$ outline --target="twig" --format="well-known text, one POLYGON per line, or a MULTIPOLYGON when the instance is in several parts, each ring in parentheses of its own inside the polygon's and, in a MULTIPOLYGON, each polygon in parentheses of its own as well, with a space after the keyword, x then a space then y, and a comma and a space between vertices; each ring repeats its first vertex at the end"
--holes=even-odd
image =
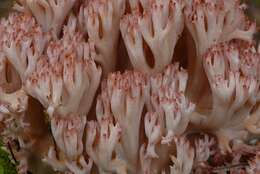
POLYGON ((227 171, 229 171, 231 169, 238 168, 242 168, 248 166, 248 163, 238 163, 240 164, 235 164, 219 167, 213 168, 212 172, 227 171))
POLYGON ((8 148, 12 157, 15 162, 16 165, 18 162, 15 157, 11 146, 9 142, 8 141, 7 146, 8 148))

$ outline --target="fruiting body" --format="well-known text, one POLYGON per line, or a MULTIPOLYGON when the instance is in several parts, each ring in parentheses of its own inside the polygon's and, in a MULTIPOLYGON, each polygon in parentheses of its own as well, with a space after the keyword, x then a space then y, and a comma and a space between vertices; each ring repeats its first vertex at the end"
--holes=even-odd
POLYGON ((10 153, 14 161, 19 161, 16 172, 39 171, 44 164, 53 171, 68 174, 89 174, 93 173, 108 174, 167 174, 220 173, 227 169, 232 173, 244 173, 255 174, 260 172, 259 161, 260 143, 249 139, 260 134, 260 47, 255 44, 253 36, 256 31, 256 24, 249 21, 244 13, 244 7, 239 0, 69 0, 18 0, 14 6, 14 10, 5 18, 0 19, 0 134, 4 144, 10 153), (41 164, 35 168, 31 159, 41 164))

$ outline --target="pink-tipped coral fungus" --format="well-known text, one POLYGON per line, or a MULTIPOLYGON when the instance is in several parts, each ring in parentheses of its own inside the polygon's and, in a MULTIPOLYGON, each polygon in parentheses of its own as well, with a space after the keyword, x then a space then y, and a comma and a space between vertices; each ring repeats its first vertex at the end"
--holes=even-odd
POLYGON ((16 162, 16 171, 21 174, 29 172, 36 173, 90 174, 94 173, 107 174, 201 174, 205 173, 260 174, 260 47, 252 37, 257 31, 256 24, 245 15, 246 5, 238 0, 17 0, 8 16, 0 19, 0 135, 6 151, 10 154, 11 160, 16 162))

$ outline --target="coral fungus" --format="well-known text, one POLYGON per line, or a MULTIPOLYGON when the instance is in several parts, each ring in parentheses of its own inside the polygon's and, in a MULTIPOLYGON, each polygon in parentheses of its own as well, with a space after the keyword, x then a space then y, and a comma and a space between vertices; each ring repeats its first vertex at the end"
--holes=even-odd
POLYGON ((232 173, 241 173, 256 174, 260 173, 260 105, 260 47, 252 37, 257 32, 256 25, 245 14, 246 5, 237 0, 18 0, 13 6, 13 10, 5 17, 0 19, 0 136, 6 151, 12 159, 5 161, 15 161, 11 166, 21 173, 44 171, 42 173, 87 174, 95 173, 106 174, 149 174, 232 173))

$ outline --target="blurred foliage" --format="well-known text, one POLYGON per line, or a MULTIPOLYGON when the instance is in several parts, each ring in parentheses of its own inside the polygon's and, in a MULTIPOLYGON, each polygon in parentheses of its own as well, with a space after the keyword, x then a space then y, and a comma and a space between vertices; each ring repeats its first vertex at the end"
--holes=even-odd
POLYGON ((8 15, 8 11, 9 13, 11 9, 13 4, 14 4, 15 0, 0 0, 0 17, 4 17, 8 15))
POLYGON ((254 20, 257 24, 258 31, 255 35, 255 39, 259 44, 260 40, 260 30, 259 32, 260 24, 260 0, 245 0, 245 1, 248 5, 247 13, 251 20, 254 20))
POLYGON ((16 166, 15 165, 11 160, 10 154, 5 150, 5 147, 4 147, 2 142, 0 142, 0 174, 17 174, 16 170, 16 166))
POLYGON ((258 5, 260 5, 260 0, 254 0, 252 1, 258 5))

